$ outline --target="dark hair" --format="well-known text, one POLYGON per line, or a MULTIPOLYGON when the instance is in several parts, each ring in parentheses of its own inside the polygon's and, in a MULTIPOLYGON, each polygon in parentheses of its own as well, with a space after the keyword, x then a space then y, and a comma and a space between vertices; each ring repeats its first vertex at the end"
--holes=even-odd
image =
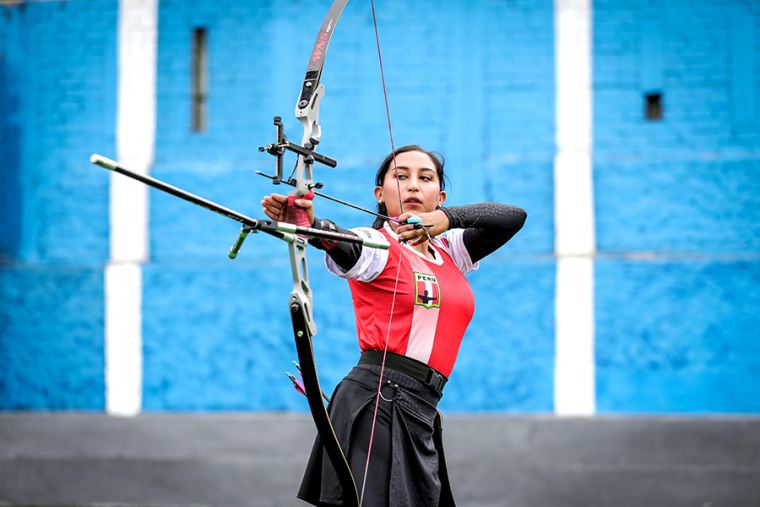
MULTIPOLYGON (((444 167, 445 162, 443 156, 438 153, 428 151, 417 145, 408 145, 399 148, 385 157, 381 163, 377 171, 375 181, 376 186, 382 187, 386 175, 395 157, 402 153, 417 151, 425 154, 430 158, 434 165, 439 179, 440 191, 445 190, 444 167)), ((377 209, 377 213, 388 216, 388 212, 385 203, 378 203, 377 209)), ((378 229, 383 227, 385 220, 377 216, 372 226, 373 228, 378 229)))

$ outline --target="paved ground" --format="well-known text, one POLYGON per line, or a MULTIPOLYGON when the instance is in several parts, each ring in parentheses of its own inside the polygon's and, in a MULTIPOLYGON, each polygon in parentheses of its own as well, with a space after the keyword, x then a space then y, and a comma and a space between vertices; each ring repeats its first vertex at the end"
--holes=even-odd
MULTIPOLYGON (((129 419, 108 417, 101 414, 0 413, 0 504, 47 506, 82 505, 272 507, 304 505, 293 498, 314 432, 309 416, 288 414, 145 415, 129 419)), ((446 416, 444 437, 456 496, 460 507, 659 507, 760 507, 760 418, 719 419, 715 418, 609 418, 575 419, 548 417, 446 416)))

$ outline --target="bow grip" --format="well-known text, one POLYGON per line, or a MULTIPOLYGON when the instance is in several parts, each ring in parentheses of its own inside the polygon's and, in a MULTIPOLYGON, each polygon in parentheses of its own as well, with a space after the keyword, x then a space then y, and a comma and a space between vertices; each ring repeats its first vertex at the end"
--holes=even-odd
POLYGON ((303 227, 311 227, 311 223, 308 217, 306 210, 297 206, 295 203, 296 200, 301 199, 313 200, 315 194, 312 189, 308 193, 302 196, 288 195, 286 222, 303 227))

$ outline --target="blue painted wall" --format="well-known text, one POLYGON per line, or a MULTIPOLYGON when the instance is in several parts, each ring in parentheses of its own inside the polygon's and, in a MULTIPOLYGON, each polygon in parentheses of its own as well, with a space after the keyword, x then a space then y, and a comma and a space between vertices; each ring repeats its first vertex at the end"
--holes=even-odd
MULTIPOLYGON (((553 9, 551 1, 495 6, 459 4, 443 9, 431 1, 412 4, 389 2, 379 6, 381 38, 396 145, 417 143, 443 153, 448 163, 452 204, 497 199, 518 203, 530 210, 530 224, 508 248, 487 261, 473 278, 476 294, 502 293, 514 303, 505 312, 501 298, 479 298, 475 319, 463 346, 455 381, 448 385, 444 407, 460 410, 552 411, 553 347, 553 263, 547 259, 552 250, 553 64, 553 9)), ((145 357, 145 406, 150 409, 305 409, 304 400, 295 396, 283 372, 295 357, 286 305, 290 284, 286 245, 270 238, 250 238, 237 261, 226 261, 225 253, 238 234, 236 224, 155 192, 151 197, 151 264, 146 268, 145 357)), ((301 127, 291 116, 312 44, 327 3, 247 3, 163 0, 160 5, 157 142, 155 175, 252 215, 260 215, 260 196, 278 189, 252 171, 273 171, 273 160, 255 149, 274 140, 273 115, 282 115, 290 138, 300 139, 301 127), (209 57, 208 131, 196 134, 190 130, 191 36, 196 26, 208 29, 209 57)), ((333 38, 323 77, 327 91, 322 107, 323 140, 319 150, 340 160, 338 169, 317 168, 327 192, 371 208, 375 168, 390 149, 369 6, 359 2, 347 6, 333 38)), ((357 360, 355 326, 346 282, 325 274, 319 253, 310 256, 318 334, 315 347, 324 384, 331 388, 357 360)), ((369 225, 373 218, 319 200, 318 213, 346 226, 369 225)))
POLYGON ((87 160, 94 146, 113 153, 115 116, 115 54, 116 0, 0 6, 0 146, 3 183, 0 187, 0 363, 0 409, 67 409, 100 410, 104 407, 103 312, 103 264, 108 255, 108 179, 94 173, 87 160))
POLYGON ((600 412, 760 412, 758 396, 760 365, 760 283, 760 107, 757 101, 760 83, 760 41, 757 37, 760 7, 756 2, 681 1, 661 3, 602 0, 595 2, 594 35, 595 186, 598 257, 596 272, 598 403, 600 412), (662 93, 664 115, 658 122, 644 118, 644 94, 662 93))
MULTIPOLYGON (((758 412, 758 329, 760 240, 758 157, 758 8, 753 2, 636 2, 594 1, 594 173, 598 257, 596 262, 597 392, 600 412, 758 412), (643 95, 655 91, 664 94, 664 119, 654 123, 643 118, 643 95)), ((554 118, 553 1, 441 4, 431 1, 378 3, 380 31, 396 145, 417 143, 443 153, 448 161, 450 204, 497 200, 520 204, 530 215, 521 234, 471 276, 478 306, 442 405, 448 411, 552 412, 553 404, 554 322, 553 196, 554 118)), ((104 409, 103 366, 103 268, 108 256, 108 174, 87 164, 90 152, 114 153, 117 1, 109 0, 0 7, 0 144, 4 182, 0 192, 0 360, 0 409, 104 409)), ((236 262, 225 257, 238 232, 235 224, 166 195, 150 191, 150 262, 144 266, 144 409, 149 410, 306 410, 283 373, 295 357, 286 305, 290 276, 285 245, 269 237, 250 237, 236 262)), ((300 139, 300 127, 291 115, 311 46, 328 2, 214 0, 161 0, 159 15, 155 176, 256 217, 261 196, 275 189, 252 171, 272 169, 272 159, 256 150, 273 139, 272 115, 282 115, 290 138, 300 139), (191 38, 195 27, 208 29, 209 57, 208 129, 200 134, 190 131, 191 38)), ((328 91, 322 106, 323 141, 319 150, 339 160, 338 169, 319 168, 326 191, 369 207, 375 168, 389 149, 370 8, 358 2, 349 4, 334 35, 323 78, 328 91)), ((329 390, 356 361, 358 348, 346 282, 326 274, 317 251, 310 255, 318 331, 315 347, 323 383, 329 390)), ((372 218, 320 201, 318 213, 347 226, 368 225, 372 218)))

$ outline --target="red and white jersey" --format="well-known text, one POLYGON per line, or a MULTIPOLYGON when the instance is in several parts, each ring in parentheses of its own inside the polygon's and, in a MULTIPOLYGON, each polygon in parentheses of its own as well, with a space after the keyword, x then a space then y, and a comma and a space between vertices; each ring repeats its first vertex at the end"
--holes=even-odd
POLYGON ((361 350, 384 350, 387 339, 388 351, 413 358, 426 364, 448 377, 453 368, 462 338, 474 312, 474 297, 468 282, 463 275, 478 268, 478 264, 472 262, 462 240, 463 229, 453 229, 431 240, 430 245, 435 254, 435 260, 426 258, 422 253, 397 241, 397 236, 386 222, 385 229, 359 228, 351 230, 359 235, 377 240, 384 239, 390 243, 390 250, 364 248, 360 258, 352 269, 346 272, 326 255, 326 264, 329 271, 348 280, 352 294, 359 342, 361 350))

